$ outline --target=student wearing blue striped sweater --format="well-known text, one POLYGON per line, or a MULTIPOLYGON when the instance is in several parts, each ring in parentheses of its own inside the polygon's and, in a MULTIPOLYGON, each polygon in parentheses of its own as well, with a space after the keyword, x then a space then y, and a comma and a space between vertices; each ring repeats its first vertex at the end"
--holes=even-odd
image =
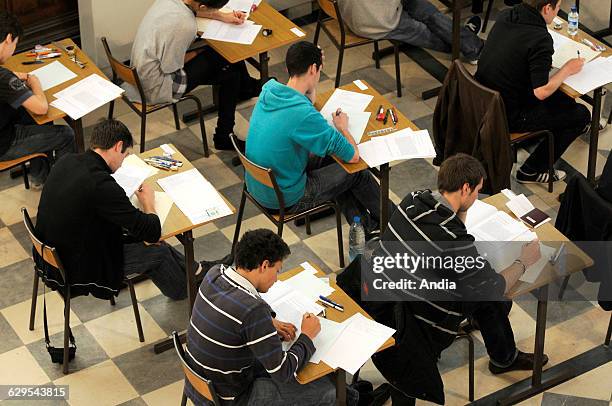
MULTIPOLYGON (((259 229, 246 233, 236 247, 235 267, 215 266, 207 273, 199 289, 187 334, 187 351, 190 367, 212 381, 215 388, 224 405, 278 405, 335 405, 336 391, 332 381, 326 377, 305 385, 299 384, 295 378, 297 373, 308 361, 315 351, 312 341, 320 331, 319 321, 314 314, 305 314, 302 319, 301 333, 288 351, 283 351, 281 341, 295 338, 296 326, 276 320, 274 312, 259 294, 267 291, 276 281, 284 260, 290 253, 289 247, 279 236, 267 229, 259 229)), ((185 393, 197 405, 208 404, 186 380, 185 393)))

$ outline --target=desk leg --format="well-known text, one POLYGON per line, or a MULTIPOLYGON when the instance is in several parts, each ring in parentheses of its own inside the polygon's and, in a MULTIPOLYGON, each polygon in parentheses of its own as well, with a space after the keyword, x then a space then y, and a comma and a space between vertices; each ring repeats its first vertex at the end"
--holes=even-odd
MULTIPOLYGON (((196 269, 194 269, 194 257, 193 238, 192 231, 188 231, 177 237, 183 245, 185 254, 185 262, 187 281, 187 291, 189 307, 188 312, 190 317, 198 288, 195 282, 196 274, 195 276, 196 269)), ((171 349, 174 345, 171 338, 168 338, 159 342, 154 345, 154 353, 159 354, 171 349)), ((183 331, 180 335, 181 342, 184 343, 186 339, 186 333, 183 331)))
POLYGON ((336 404, 339 406, 346 406, 346 373, 343 369, 338 369, 335 374, 336 380, 336 404))
MULTIPOLYGON (((213 103, 209 105, 202 108, 202 114, 205 116, 209 114, 215 113, 218 111, 219 87, 217 84, 212 86, 213 99, 213 103)), ((187 124, 197 120, 199 115, 197 110, 192 110, 183 114, 182 119, 183 123, 187 124)))
POLYGON ((382 235, 387 226, 389 219, 389 203, 388 205, 389 197, 389 177, 390 167, 389 162, 380 166, 380 211, 380 230, 382 235))
POLYGON ((543 381, 542 379, 546 324, 548 293, 548 285, 543 286, 545 287, 540 288, 538 301, 536 323, 536 331, 534 349, 534 363, 531 384, 528 388, 514 394, 507 398, 498 401, 498 405, 512 405, 534 396, 547 390, 571 378, 571 371, 563 371, 556 375, 550 377, 543 381))
POLYGON ((453 0, 453 12, 452 43, 452 60, 458 59, 460 55, 460 34, 461 12, 461 8, 463 4, 463 0, 453 0))
POLYGON ((269 63, 270 57, 269 57, 267 52, 262 52, 264 53, 260 53, 259 57, 260 73, 260 78, 262 82, 266 81, 268 79, 269 75, 269 63))
POLYGON ((76 152, 84 152, 84 137, 83 130, 82 119, 72 120, 68 115, 64 119, 69 126, 73 129, 75 136, 75 142, 76 152))
POLYGON ((592 114, 591 130, 589 148, 587 176, 588 181, 593 185, 595 182, 595 177, 598 147, 599 127, 601 111, 602 89, 601 87, 594 91, 592 114))

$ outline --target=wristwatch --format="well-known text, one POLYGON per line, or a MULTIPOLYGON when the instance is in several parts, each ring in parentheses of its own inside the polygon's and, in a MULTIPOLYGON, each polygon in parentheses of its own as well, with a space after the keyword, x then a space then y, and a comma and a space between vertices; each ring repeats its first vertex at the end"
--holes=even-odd
POLYGON ((525 273, 527 268, 525 264, 524 264, 522 260, 518 259, 517 258, 514 262, 514 263, 518 263, 519 264, 523 267, 523 271, 521 272, 525 273))

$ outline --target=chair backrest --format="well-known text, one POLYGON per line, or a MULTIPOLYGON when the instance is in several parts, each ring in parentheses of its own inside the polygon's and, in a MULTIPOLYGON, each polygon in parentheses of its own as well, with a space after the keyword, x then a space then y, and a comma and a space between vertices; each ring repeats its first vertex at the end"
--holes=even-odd
POLYGON ((338 20, 339 16, 337 12, 338 8, 336 0, 317 0, 319 7, 325 14, 334 19, 338 20))
POLYGON ((214 389, 212 382, 203 377, 196 372, 188 365, 183 347, 177 332, 173 330, 172 337, 175 349, 180 360, 186 377, 194 389, 201 395, 216 405, 220 404, 219 399, 214 389))
POLYGON ((109 47, 106 37, 102 37, 101 40, 113 74, 113 82, 115 82, 118 78, 136 88, 140 94, 141 100, 145 100, 144 91, 141 84, 136 68, 128 66, 114 58, 109 47))
POLYGON ((257 181, 274 190, 277 196, 279 202, 279 206, 284 209, 284 199, 281 191, 277 183, 272 169, 263 167, 256 164, 249 160, 240 150, 237 145, 237 142, 235 134, 231 134, 231 140, 240 160, 244 167, 246 172, 257 181))
POLYGON ((47 245, 35 236, 33 223, 26 208, 24 206, 21 210, 22 212, 24 225, 35 249, 42 259, 48 264, 58 269, 63 277, 64 281, 66 281, 66 274, 57 252, 55 248, 47 245))

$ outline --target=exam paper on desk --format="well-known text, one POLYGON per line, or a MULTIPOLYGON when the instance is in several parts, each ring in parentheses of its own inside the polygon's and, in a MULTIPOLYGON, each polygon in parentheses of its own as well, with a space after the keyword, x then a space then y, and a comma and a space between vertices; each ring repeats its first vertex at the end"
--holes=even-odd
POLYGON ((564 83, 581 94, 585 94, 599 87, 612 83, 612 57, 600 57, 584 65, 582 71, 567 78, 564 83))
MULTIPOLYGON (((173 201, 165 192, 155 191, 155 201, 154 203, 155 211, 160 221, 162 228, 173 205, 173 201)), ((140 203, 136 195, 133 195, 130 200, 134 207, 142 210, 140 203)))
POLYGON ((307 270, 300 272, 294 276, 284 281, 287 285, 300 292, 306 297, 314 302, 318 301, 320 296, 327 296, 333 293, 335 289, 322 281, 313 274, 307 270))
POLYGON ((207 19, 197 19, 202 22, 198 22, 198 31, 202 32, 201 38, 248 45, 253 43, 262 27, 263 26, 255 24, 250 20, 246 20, 242 25, 235 25, 222 22, 217 20, 207 19))
POLYGON ((592 60, 601 53, 593 50, 586 45, 564 36, 551 30, 548 30, 553 40, 554 53, 553 55, 552 66, 556 68, 560 68, 568 61, 578 57, 578 52, 580 52, 580 57, 584 59, 587 63, 592 60))
POLYGON ((428 158, 436 156, 435 149, 427 130, 414 131, 410 129, 405 129, 387 135, 374 137, 369 141, 358 145, 359 152, 362 159, 367 163, 369 167, 376 167, 392 161, 419 158, 428 158))
POLYGON ((121 96, 124 90, 96 74, 93 74, 88 77, 55 94, 56 99, 49 104, 61 110, 75 120, 79 119, 92 111, 121 96))
POLYGON ((321 109, 321 113, 326 119, 336 112, 339 109, 345 112, 364 112, 374 97, 374 96, 356 92, 348 91, 341 89, 336 89, 325 104, 321 109))
POLYGON ((31 75, 35 75, 39 80, 43 91, 45 91, 59 85, 78 76, 59 61, 54 61, 54 62, 30 72, 31 75))
POLYGON ((111 175, 115 180, 124 190, 127 196, 131 197, 147 178, 157 173, 158 170, 148 165, 137 156, 135 155, 130 155, 124 159, 121 167, 116 172, 111 175))

